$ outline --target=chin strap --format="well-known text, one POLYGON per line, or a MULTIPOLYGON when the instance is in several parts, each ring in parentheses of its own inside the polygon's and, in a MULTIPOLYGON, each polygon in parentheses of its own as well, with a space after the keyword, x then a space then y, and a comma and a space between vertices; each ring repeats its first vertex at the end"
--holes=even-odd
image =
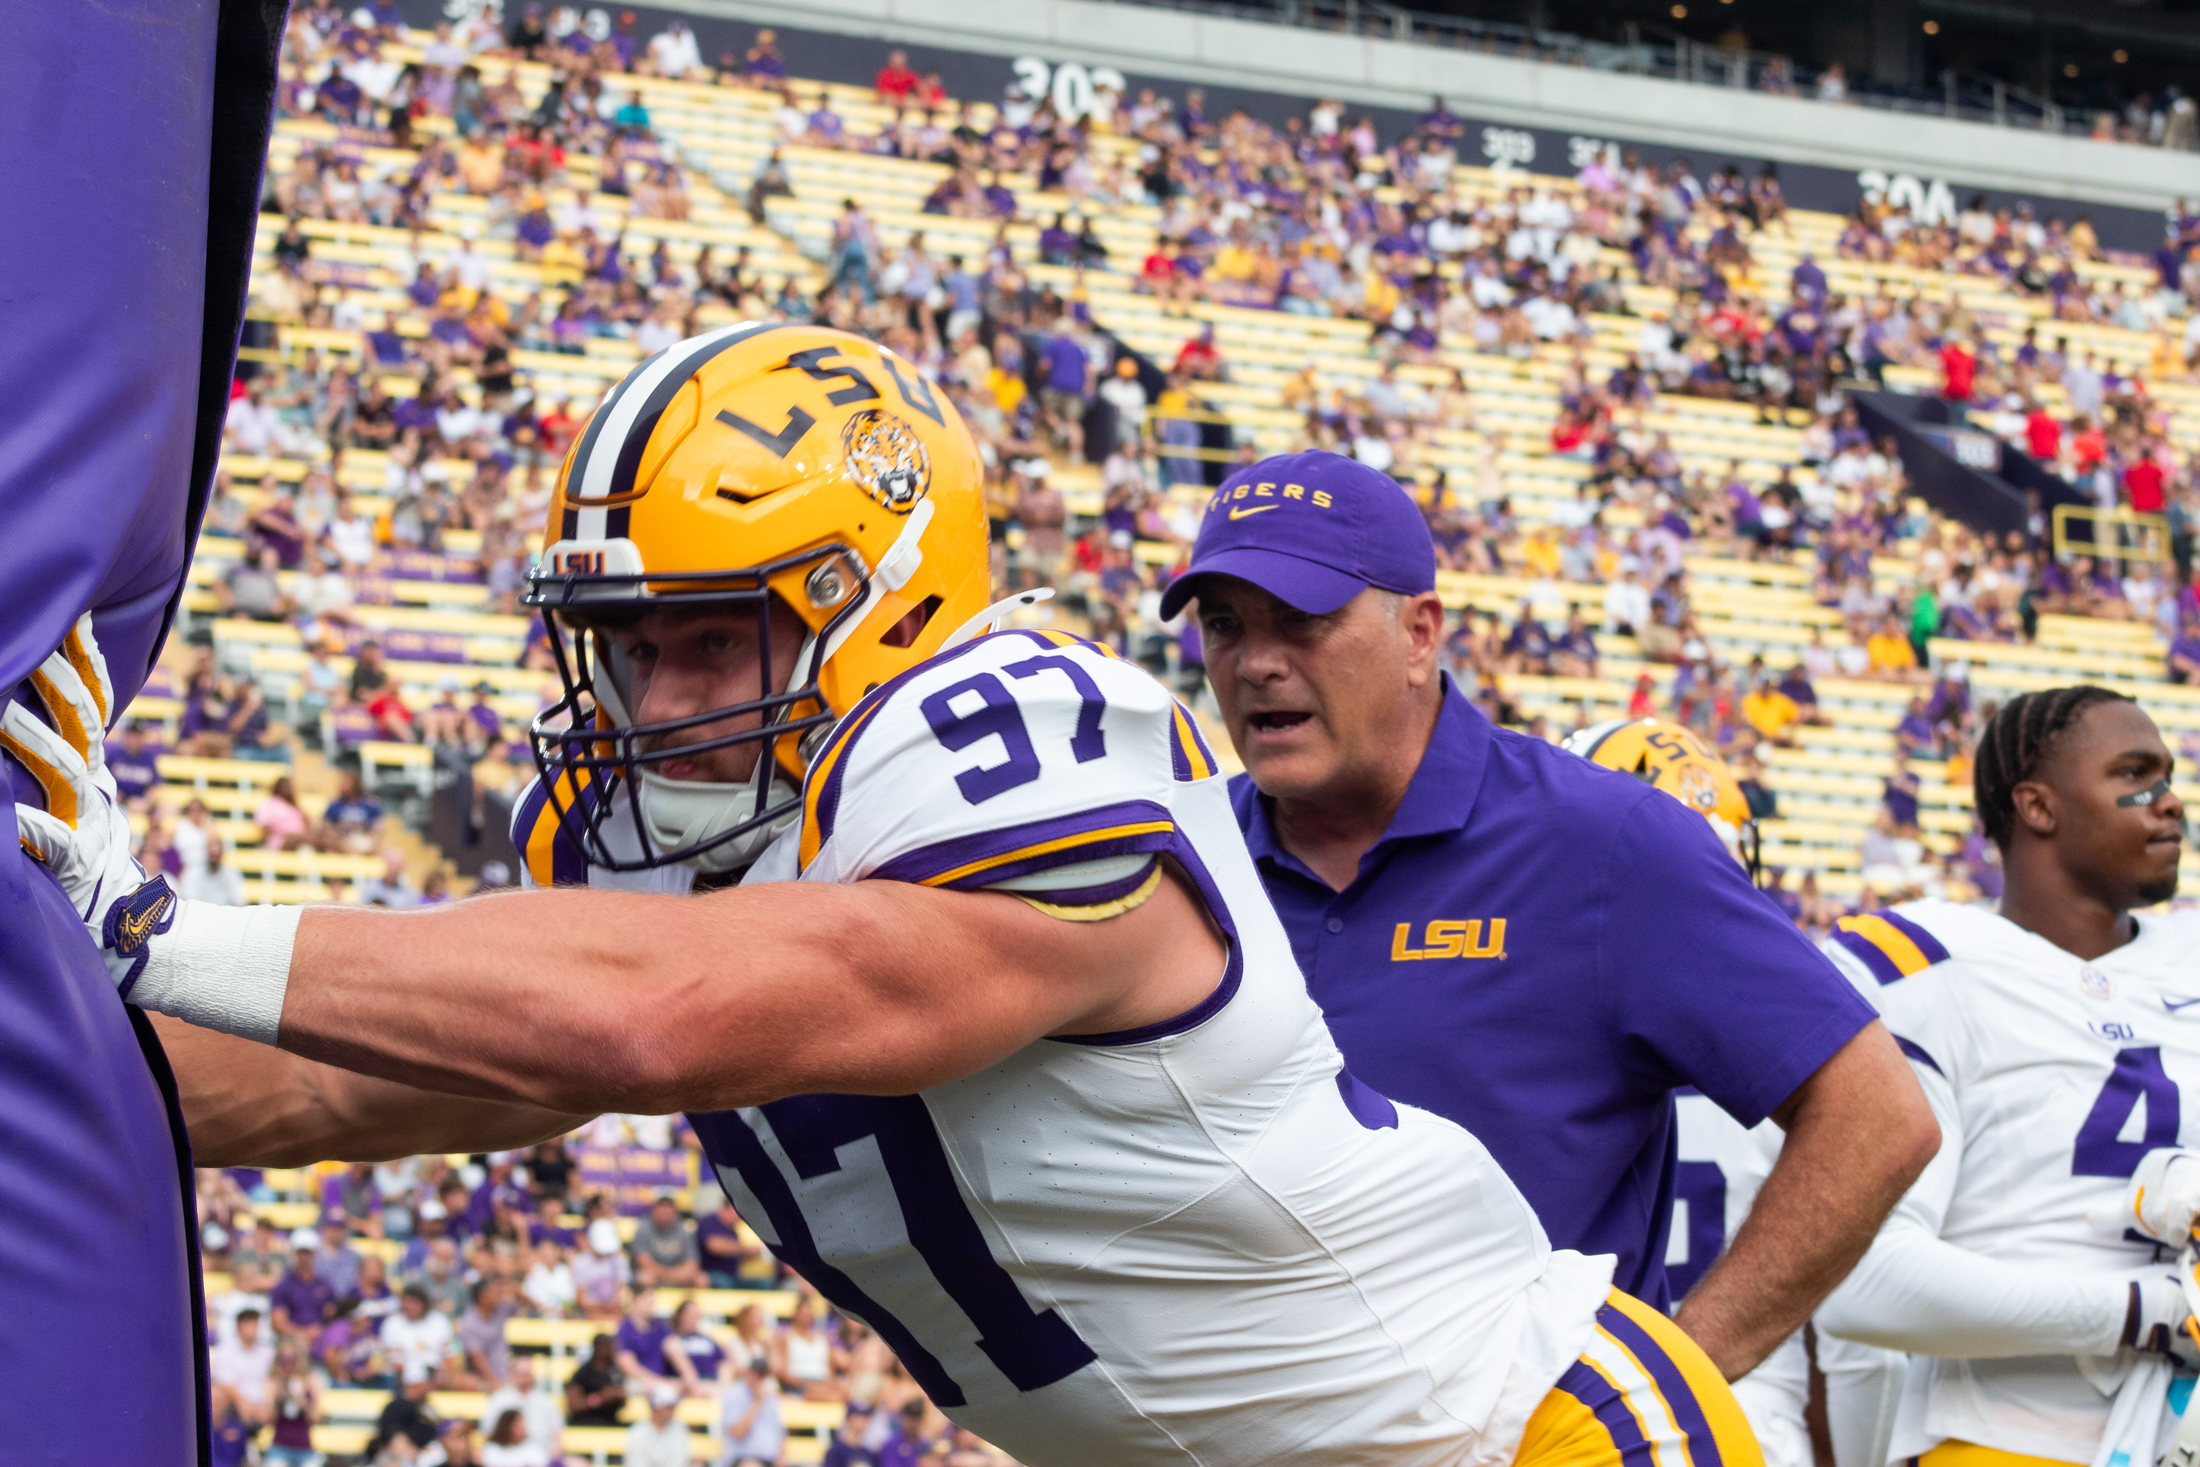
POLYGON ((1017 610, 1037 605, 1054 597, 1056 593, 1052 588, 1035 588, 1002 600, 964 623, 942 643, 941 652, 997 630, 1004 621, 1017 610))

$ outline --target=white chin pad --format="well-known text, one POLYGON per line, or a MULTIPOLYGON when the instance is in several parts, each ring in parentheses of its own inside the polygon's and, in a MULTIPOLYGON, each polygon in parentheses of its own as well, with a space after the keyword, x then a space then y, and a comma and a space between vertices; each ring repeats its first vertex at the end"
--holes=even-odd
MULTIPOLYGON (((755 784, 671 780, 645 768, 639 775, 639 805, 650 843, 660 851, 681 849, 747 822, 756 813, 755 784)), ((797 811, 791 808, 784 817, 760 826, 700 854, 686 863, 703 872, 721 873, 746 867, 795 817, 797 811)), ((768 801, 774 805, 795 800, 799 790, 785 779, 774 777, 768 801)))

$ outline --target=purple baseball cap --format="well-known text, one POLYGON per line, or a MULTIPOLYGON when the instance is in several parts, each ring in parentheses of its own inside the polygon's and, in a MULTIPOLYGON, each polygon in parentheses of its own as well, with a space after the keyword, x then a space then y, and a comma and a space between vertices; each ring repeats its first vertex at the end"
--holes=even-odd
POLYGON ((1227 575, 1247 581, 1303 612, 1320 616, 1337 610, 1369 585, 1407 595, 1434 589, 1436 553, 1421 510, 1394 479, 1349 457, 1323 450, 1268 457, 1231 475, 1209 500, 1189 568, 1162 593, 1161 615, 1172 618, 1195 594, 1202 575, 1227 575))

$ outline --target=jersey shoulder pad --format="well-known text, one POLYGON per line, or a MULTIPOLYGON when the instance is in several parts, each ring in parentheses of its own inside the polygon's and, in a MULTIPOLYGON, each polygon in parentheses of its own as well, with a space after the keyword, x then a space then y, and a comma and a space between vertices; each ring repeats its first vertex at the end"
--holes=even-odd
POLYGON ((530 782, 512 808, 510 833, 513 846, 519 855, 525 883, 538 887, 588 884, 590 870, 584 853, 566 829, 565 821, 580 825, 595 807, 599 792, 586 770, 561 774, 554 793, 540 775, 530 782))
POLYGON ((1184 710, 1150 674, 1093 643, 1059 632, 1018 630, 991 634, 940 655, 875 690, 848 712, 811 764, 806 783, 800 865, 805 879, 850 881, 880 877, 965 890, 996 885, 1062 867, 1167 850, 1177 837, 1171 809, 1178 786, 1219 776, 1219 766, 1184 710))
POLYGON ((1950 960, 1951 950, 1932 929, 1934 913, 1923 909, 1944 904, 1916 903, 1838 919, 1830 943, 1861 963, 1882 986, 1892 984, 1950 960))

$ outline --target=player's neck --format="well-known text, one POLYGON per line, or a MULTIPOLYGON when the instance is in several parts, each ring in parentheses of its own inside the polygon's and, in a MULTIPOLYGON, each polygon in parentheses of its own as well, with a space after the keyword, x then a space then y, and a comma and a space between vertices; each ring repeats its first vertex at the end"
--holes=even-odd
POLYGON ((2083 960, 2095 960, 2131 941, 2138 927, 2129 910, 2070 880, 2042 851, 2007 861, 2004 893, 1999 910, 2003 918, 2083 960))

